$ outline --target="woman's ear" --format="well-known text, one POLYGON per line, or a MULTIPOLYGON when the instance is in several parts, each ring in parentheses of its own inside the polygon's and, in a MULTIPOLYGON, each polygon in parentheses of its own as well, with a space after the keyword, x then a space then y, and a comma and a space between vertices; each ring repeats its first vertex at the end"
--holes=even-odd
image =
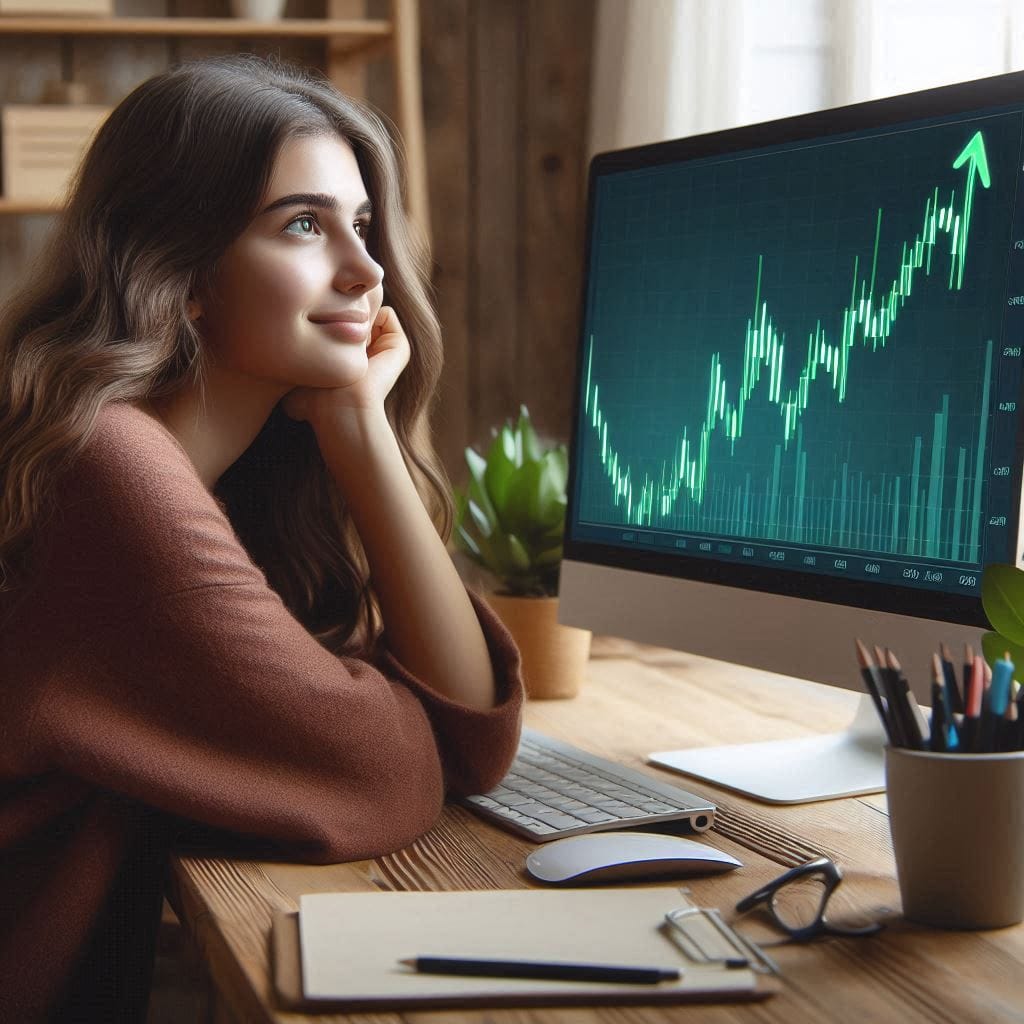
POLYGON ((193 322, 199 319, 202 315, 202 310, 200 305, 195 299, 191 298, 187 301, 187 305, 186 307, 188 319, 193 322))

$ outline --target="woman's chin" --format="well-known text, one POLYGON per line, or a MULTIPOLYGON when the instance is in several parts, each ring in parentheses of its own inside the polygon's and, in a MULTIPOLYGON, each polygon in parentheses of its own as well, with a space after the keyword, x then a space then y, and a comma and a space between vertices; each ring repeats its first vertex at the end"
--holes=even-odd
POLYGON ((318 380, 309 382, 306 386, 332 389, 348 387, 359 382, 364 379, 368 371, 368 360, 364 351, 357 354, 353 353, 350 357, 344 360, 336 360, 333 365, 322 373, 317 375, 318 380))

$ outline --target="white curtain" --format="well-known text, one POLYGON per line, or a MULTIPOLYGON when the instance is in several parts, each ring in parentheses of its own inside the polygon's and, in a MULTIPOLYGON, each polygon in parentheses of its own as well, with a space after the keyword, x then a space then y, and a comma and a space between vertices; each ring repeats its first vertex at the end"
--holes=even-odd
POLYGON ((1024 68, 1024 0, 677 0, 598 0, 592 91, 590 153, 672 138, 1024 68))

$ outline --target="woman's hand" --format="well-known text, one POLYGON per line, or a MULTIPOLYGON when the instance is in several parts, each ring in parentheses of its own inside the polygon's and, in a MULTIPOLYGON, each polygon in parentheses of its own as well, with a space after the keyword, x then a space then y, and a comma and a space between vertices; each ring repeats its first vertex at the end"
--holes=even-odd
POLYGON ((289 392, 282 401, 282 408, 292 419, 307 420, 316 428, 318 423, 340 413, 378 410, 383 408, 384 401, 408 363, 410 356, 410 345, 393 307, 383 305, 372 323, 366 354, 368 362, 367 371, 363 378, 347 386, 335 388, 300 387, 289 392))

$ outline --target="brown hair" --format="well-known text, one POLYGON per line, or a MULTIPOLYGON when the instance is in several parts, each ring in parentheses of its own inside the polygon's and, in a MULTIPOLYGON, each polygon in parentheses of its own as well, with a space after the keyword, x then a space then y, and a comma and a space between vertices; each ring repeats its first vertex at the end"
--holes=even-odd
MULTIPOLYGON (((427 293, 427 258, 406 229, 398 158, 382 120, 314 74, 273 60, 239 55, 185 63, 145 81, 118 105, 101 128, 79 169, 64 213, 29 282, 7 305, 0 327, 0 590, 17 586, 29 572, 32 540, 53 501, 54 479, 86 445, 104 404, 170 395, 187 383, 202 385, 204 360, 201 338, 186 314, 190 294, 210 288, 218 258, 254 217, 282 143, 295 136, 335 134, 352 145, 373 209, 367 247, 385 272, 385 301, 394 307, 409 338, 412 359, 387 400, 388 415, 417 487, 444 538, 450 529, 451 509, 444 471, 430 443, 425 413, 439 377, 442 357, 439 326, 427 293)), ((220 479, 215 490, 252 558, 297 618, 332 651, 371 641, 380 630, 364 557, 344 502, 319 454, 313 430, 276 409, 252 445, 220 479)))

